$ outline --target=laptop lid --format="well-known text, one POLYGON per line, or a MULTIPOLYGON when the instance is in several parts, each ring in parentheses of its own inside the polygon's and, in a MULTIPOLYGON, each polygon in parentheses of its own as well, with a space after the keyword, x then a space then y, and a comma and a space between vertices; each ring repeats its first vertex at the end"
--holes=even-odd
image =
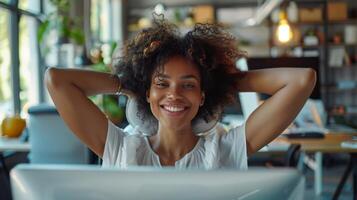
POLYGON ((294 192, 299 182, 301 182, 301 175, 297 170, 291 169, 252 169, 247 171, 227 170, 179 170, 172 168, 164 168, 136 167, 124 170, 109 168, 102 168, 98 166, 60 165, 40 165, 22 164, 15 167, 11 172, 11 187, 14 200, 69 200, 73 199, 80 200, 92 200, 129 199, 127 200, 148 199, 156 200, 165 199, 179 200, 188 199, 221 200, 244 199, 289 199, 290 195, 294 192))

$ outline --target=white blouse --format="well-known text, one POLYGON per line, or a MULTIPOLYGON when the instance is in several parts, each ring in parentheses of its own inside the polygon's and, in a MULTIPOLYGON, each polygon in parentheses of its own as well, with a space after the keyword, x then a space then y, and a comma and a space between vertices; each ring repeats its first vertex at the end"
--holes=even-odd
MULTIPOLYGON (((232 129, 227 132, 219 123, 205 135, 200 137, 195 147, 181 159, 175 162, 175 168, 181 169, 188 168, 194 168, 209 169, 222 168, 247 169, 247 152, 245 132, 245 123, 232 129)), ((103 156, 103 161, 102 166, 107 167, 126 168, 130 166, 138 166, 136 165, 161 167, 159 156, 154 152, 149 143, 147 136, 145 136, 137 130, 133 129, 133 131, 129 133, 118 127, 108 120, 108 131, 103 156)))

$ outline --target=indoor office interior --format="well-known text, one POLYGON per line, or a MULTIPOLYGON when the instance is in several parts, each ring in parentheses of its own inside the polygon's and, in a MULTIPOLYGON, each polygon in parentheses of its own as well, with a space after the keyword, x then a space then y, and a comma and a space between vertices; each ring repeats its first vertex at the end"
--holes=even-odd
MULTIPOLYGON (((78 176, 89 166, 101 166, 101 160, 82 143, 65 124, 57 111, 45 86, 44 75, 48 67, 77 68, 111 73, 111 57, 130 39, 143 29, 151 27, 153 23, 153 16, 162 14, 169 22, 174 23, 182 34, 192 29, 196 23, 218 23, 238 39, 237 47, 248 55, 236 61, 236 67, 242 71, 284 67, 303 68, 313 68, 317 74, 317 82, 308 100, 291 125, 277 138, 256 153, 248 157, 248 168, 257 169, 259 173, 266 173, 270 170, 291 169, 297 178, 292 187, 290 199, 357 199, 357 1, 351 0, 160 0, 0 0, 0 120, 1 124, 0 137, 0 200, 24 199, 23 193, 32 196, 39 188, 30 185, 46 179, 45 174, 36 179, 30 165, 83 166, 78 168, 78 176), (18 166, 30 166, 30 170, 25 170, 18 166), (15 169, 16 173, 10 174, 15 169)), ((250 93, 237 93, 235 102, 225 108, 219 123, 226 129, 242 124, 255 109, 265 100, 269 98, 266 94, 250 93)), ((89 97, 115 125, 124 128, 130 124, 126 118, 128 97, 123 96, 104 94, 89 97)), ((269 181, 256 174, 249 174, 243 177, 255 184, 263 183, 276 185, 276 192, 270 191, 278 199, 286 180, 281 173, 269 181)), ((62 172, 53 172, 51 182, 63 181, 64 177, 57 179, 62 172)), ((52 173, 40 167, 36 172, 52 173)), ((74 181, 75 177, 67 174, 68 180, 74 181)), ((275 120, 283 116, 266 116, 275 120)), ((109 182, 101 178, 102 184, 109 182)), ((161 187, 166 184, 163 177, 161 187)), ((221 179, 217 179, 215 184, 219 184, 221 179)), ((120 200, 121 192, 116 192, 120 200)), ((141 192, 150 192, 148 189, 141 192)))

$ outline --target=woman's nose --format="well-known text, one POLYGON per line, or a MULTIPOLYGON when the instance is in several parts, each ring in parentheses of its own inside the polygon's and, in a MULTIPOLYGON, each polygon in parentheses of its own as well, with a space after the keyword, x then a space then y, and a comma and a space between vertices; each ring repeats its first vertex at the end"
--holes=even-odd
POLYGON ((179 88, 175 87, 174 87, 172 88, 171 88, 167 91, 166 96, 167 98, 172 99, 176 99, 181 97, 180 91, 179 88))

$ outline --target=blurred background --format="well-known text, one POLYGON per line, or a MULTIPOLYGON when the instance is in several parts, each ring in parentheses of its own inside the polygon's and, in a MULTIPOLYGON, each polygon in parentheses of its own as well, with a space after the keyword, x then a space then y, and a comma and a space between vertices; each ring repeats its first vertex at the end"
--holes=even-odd
MULTIPOLYGON (((0 82, 0 120, 7 115, 18 114, 26 118, 28 108, 32 105, 51 101, 43 85, 43 74, 46 68, 51 66, 64 67, 80 67, 103 71, 109 71, 110 58, 114 49, 121 46, 125 40, 130 38, 143 28, 150 27, 153 13, 162 14, 170 21, 176 24, 183 33, 192 28, 195 23, 215 22, 222 24, 239 39, 239 48, 247 52, 252 61, 253 65, 257 65, 256 57, 271 58, 293 57, 304 58, 317 58, 316 66, 308 66, 318 69, 319 74, 319 94, 314 97, 322 99, 330 123, 336 121, 356 126, 357 103, 356 94, 356 65, 357 59, 356 22, 356 3, 351 0, 338 1, 304 0, 291 1, 285 0, 223 0, 219 1, 209 0, 181 1, 169 0, 165 1, 143 0, 78 0, 74 1, 64 0, 0 0, 0 69, 1 73, 0 82)), ((118 112, 112 115, 120 116, 118 112)), ((92 99, 99 102, 104 100, 92 99)), ((107 105, 112 101, 108 100, 107 105)))
MULTIPOLYGON (((238 48, 247 52, 248 58, 242 61, 237 61, 237 66, 243 70, 276 67, 312 67, 318 72, 318 82, 310 98, 316 105, 317 113, 309 110, 299 125, 309 123, 315 124, 319 128, 338 126, 344 131, 354 132, 357 127, 357 1, 349 0, 190 0, 76 0, 0 0, 0 120, 2 124, 1 132, 4 138, 19 138, 23 141, 31 141, 31 125, 40 115, 56 113, 44 84, 44 73, 47 68, 53 66, 67 68, 75 67, 109 72, 112 53, 140 30, 151 26, 153 13, 163 14, 167 20, 176 24, 182 33, 192 29, 195 23, 220 23, 239 39, 238 48)), ((100 95, 90 97, 109 117, 117 125, 123 127, 127 125, 125 117, 125 98, 111 95, 100 95)), ((247 116, 247 105, 243 102, 245 98, 237 95, 237 103, 226 108, 222 123, 229 125, 242 122, 247 116)), ((326 154, 323 158, 323 167, 332 168, 331 175, 322 181, 329 181, 341 173, 348 160, 348 155, 336 153, 332 155, 326 154)), ((2 155, 9 168, 20 162, 31 162, 31 152, 37 148, 33 145, 20 153, 15 149, 2 149, 2 155)), ((251 165, 280 165, 273 155, 267 158, 251 160, 251 165)), ((312 193, 308 198, 324 199, 332 196, 333 190, 321 189, 312 193)), ((345 190, 346 199, 352 199, 351 183, 345 190)), ((9 198, 9 189, 0 188, 4 198, 9 198)), ((311 190, 315 187, 312 180, 306 187, 311 190)), ((90 157, 88 163, 97 163, 96 158, 90 157)), ((258 94, 259 100, 265 100, 266 96, 258 94)), ((51 124, 41 121, 43 128, 51 124)), ((331 188, 338 184, 337 180, 332 182, 331 188)), ((52 162, 49 154, 46 161, 52 162)), ((34 163, 36 156, 33 152, 34 163)))

